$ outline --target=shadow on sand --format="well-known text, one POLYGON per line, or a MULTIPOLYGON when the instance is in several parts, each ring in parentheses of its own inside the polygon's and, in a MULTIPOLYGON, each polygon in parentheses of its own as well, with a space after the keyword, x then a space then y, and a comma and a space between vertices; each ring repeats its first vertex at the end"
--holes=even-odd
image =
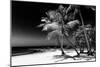
POLYGON ((92 61, 92 60, 97 58, 94 56, 89 56, 86 54, 80 54, 80 56, 74 55, 76 56, 64 55, 56 55, 55 54, 54 59, 61 59, 54 62, 56 62, 63 61, 68 59, 72 59, 76 61, 79 60, 80 60, 80 61, 84 59, 86 61, 92 61))

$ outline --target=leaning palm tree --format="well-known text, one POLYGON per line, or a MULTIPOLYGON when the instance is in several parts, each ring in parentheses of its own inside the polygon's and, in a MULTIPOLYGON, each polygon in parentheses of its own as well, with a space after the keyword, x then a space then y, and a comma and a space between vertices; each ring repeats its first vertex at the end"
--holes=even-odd
MULTIPOLYGON (((88 53, 87 51, 88 54, 92 52, 91 51, 90 45, 88 40, 88 36, 87 36, 84 23, 81 11, 80 7, 81 8, 80 6, 72 5, 70 5, 69 9, 71 9, 71 7, 77 8, 76 11, 76 13, 78 9, 78 13, 80 17, 80 20, 82 21, 80 21, 82 25, 83 30, 86 42, 87 48, 88 53)), ((92 8, 91 6, 90 8, 92 8)), ((85 6, 85 8, 86 8, 86 7, 85 6)), ((67 11, 67 13, 68 13, 68 12, 67 11)))
MULTIPOLYGON (((80 44, 77 46, 80 46, 80 51, 81 53, 85 53, 83 51, 85 50, 83 49, 85 45, 86 46, 87 46, 86 43, 87 43, 85 38, 84 31, 85 28, 85 30, 89 44, 90 49, 90 53, 88 53, 88 55, 92 55, 92 47, 90 46, 95 46, 95 44, 92 45, 92 42, 95 40, 93 40, 95 36, 95 32, 93 27, 92 29, 92 26, 89 24, 85 25, 84 24, 84 30, 83 27, 83 26, 79 26, 79 27, 75 33, 74 39, 75 37, 76 39, 77 44, 80 44), (78 40, 77 41, 77 39, 78 39, 78 40), (82 52, 81 51, 82 49, 82 52)), ((88 51, 88 47, 86 47, 87 49, 88 51)))
POLYGON ((42 19, 41 21, 46 22, 44 23, 39 25, 38 27, 43 27, 43 31, 52 31, 50 32, 49 32, 47 37, 48 39, 49 40, 53 38, 54 37, 55 37, 59 44, 61 48, 62 55, 65 55, 65 53, 63 49, 64 38, 68 41, 75 50, 78 55, 79 55, 79 54, 76 48, 75 48, 73 43, 69 40, 69 35, 70 37, 69 33, 70 29, 72 29, 75 25, 79 24, 79 21, 77 20, 73 20, 66 23, 65 22, 66 18, 65 18, 67 14, 67 12, 69 9, 70 8, 66 9, 61 8, 64 7, 60 5, 61 9, 62 10, 52 10, 47 12, 46 15, 47 13, 48 19, 47 17, 42 19), (65 11, 63 11, 64 9, 65 11), (65 12, 65 14, 63 13, 65 12))

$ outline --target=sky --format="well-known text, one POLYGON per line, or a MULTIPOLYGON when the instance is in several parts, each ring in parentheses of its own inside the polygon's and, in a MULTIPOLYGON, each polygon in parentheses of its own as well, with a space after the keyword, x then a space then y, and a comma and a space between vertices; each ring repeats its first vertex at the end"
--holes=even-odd
MULTIPOLYGON (((40 31, 43 29, 41 28, 37 28, 37 24, 38 26, 41 22, 41 17, 45 17, 46 16, 45 12, 47 12, 49 10, 53 10, 57 9, 60 4, 50 3, 33 2, 18 1, 12 1, 11 6, 11 46, 17 47, 18 46, 33 46, 48 45, 54 45, 55 43, 55 41, 54 40, 48 41, 46 38, 47 32, 40 31)), ((89 9, 85 8, 83 7, 85 6, 81 6, 80 10, 81 9, 82 16, 85 24, 93 24, 91 25, 95 26, 95 11, 91 10, 93 9, 87 8, 89 9)), ((63 4, 64 7, 68 7, 68 4, 63 4)))

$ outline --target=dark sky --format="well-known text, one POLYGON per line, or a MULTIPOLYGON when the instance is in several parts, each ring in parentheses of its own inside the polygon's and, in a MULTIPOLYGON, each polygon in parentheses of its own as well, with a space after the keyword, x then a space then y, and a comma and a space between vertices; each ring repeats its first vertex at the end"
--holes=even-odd
MULTIPOLYGON (((55 43, 52 41, 48 41, 46 38, 47 32, 41 32, 41 29, 43 28, 37 28, 37 24, 38 26, 41 22, 39 21, 41 21, 41 17, 47 16, 45 14, 46 11, 51 10, 57 9, 60 4, 54 4, 46 3, 42 3, 30 2, 12 1, 11 8, 11 20, 12 18, 11 27, 11 45, 14 46, 34 46, 38 45, 37 46, 42 44, 43 45, 51 44, 55 43)), ((89 23, 92 24, 94 27, 95 23, 95 11, 91 10, 93 9, 88 8, 84 8, 84 6, 81 6, 81 11, 83 18, 83 19, 86 25, 87 24, 89 23)), ((68 5, 63 4, 64 7, 68 7, 68 5)))

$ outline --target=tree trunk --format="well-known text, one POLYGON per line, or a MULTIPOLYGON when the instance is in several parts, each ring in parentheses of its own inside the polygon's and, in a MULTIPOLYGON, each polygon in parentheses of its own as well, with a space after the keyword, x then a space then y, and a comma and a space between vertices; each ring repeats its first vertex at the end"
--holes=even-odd
POLYGON ((65 55, 65 53, 63 49, 63 39, 63 35, 62 38, 58 37, 57 38, 57 42, 59 46, 60 44, 61 55, 65 55))
POLYGON ((86 31, 84 27, 84 24, 82 16, 80 10, 79 12, 80 16, 83 28, 86 41, 87 45, 87 51, 90 52, 91 52, 90 46, 89 43, 87 36, 86 31))

